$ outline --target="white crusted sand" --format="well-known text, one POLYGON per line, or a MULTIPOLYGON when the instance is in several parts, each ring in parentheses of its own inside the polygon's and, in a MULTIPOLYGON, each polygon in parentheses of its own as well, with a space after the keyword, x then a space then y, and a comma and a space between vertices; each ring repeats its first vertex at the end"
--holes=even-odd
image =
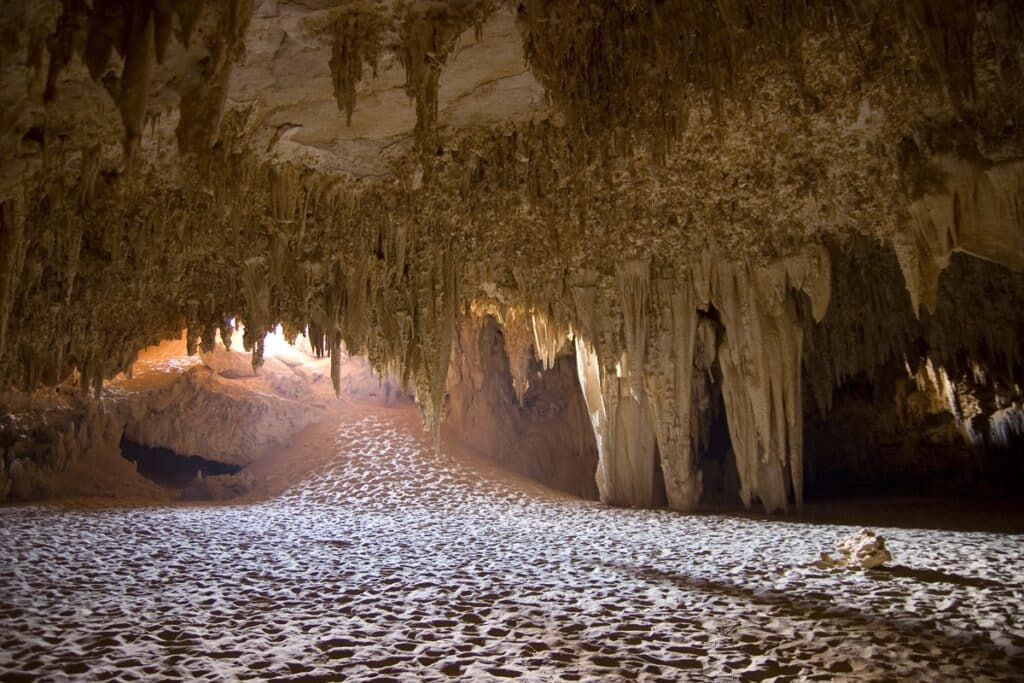
POLYGON ((392 410, 369 415, 337 430, 338 457, 327 458, 304 483, 267 502, 247 505, 70 510, 36 507, 0 508, 0 679, 147 679, 447 680, 521 676, 525 680, 763 680, 777 678, 836 680, 1012 680, 1020 677, 1024 651, 1024 536, 881 528, 895 557, 893 569, 872 572, 828 571, 809 565, 836 537, 855 528, 608 508, 564 498, 444 455, 436 457, 409 410, 392 410))

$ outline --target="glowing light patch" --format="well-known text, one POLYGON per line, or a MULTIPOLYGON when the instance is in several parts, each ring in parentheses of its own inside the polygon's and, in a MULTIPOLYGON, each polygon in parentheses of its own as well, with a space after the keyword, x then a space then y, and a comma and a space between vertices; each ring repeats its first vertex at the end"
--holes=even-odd
MULTIPOLYGON (((307 334, 299 332, 293 344, 288 342, 281 324, 277 324, 272 331, 268 332, 264 337, 264 359, 275 358, 280 358, 291 364, 315 362, 319 360, 315 356, 313 349, 307 334)), ((228 325, 235 329, 231 339, 230 352, 247 353, 242 345, 246 326, 232 317, 227 320, 228 325)), ((223 341, 218 330, 216 342, 223 347, 223 341)))

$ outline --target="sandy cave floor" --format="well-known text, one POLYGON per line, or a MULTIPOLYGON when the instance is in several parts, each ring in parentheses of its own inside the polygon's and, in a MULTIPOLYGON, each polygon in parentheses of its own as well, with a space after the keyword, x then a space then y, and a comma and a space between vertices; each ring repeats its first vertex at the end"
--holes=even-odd
POLYGON ((461 458, 435 454, 411 412, 382 410, 336 429, 336 457, 322 457, 304 482, 265 502, 241 505, 82 509, 23 506, 0 509, 0 680, 294 679, 299 680, 634 680, 1024 680, 1024 535, 881 528, 896 558, 892 570, 866 573, 820 570, 808 563, 851 527, 614 509, 573 500, 474 467, 461 458))

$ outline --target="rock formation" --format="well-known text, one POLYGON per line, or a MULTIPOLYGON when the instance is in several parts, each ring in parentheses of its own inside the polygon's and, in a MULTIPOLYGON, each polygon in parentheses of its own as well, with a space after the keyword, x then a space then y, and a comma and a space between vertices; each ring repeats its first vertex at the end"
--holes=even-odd
MULTIPOLYGON (((191 347, 213 352, 215 333, 237 317, 254 372, 262 365, 264 334, 280 324, 289 339, 303 331, 318 354, 330 356, 337 390, 342 346, 415 393, 427 427, 440 435, 449 384, 467 347, 463 332, 481 312, 500 320, 514 396, 522 411, 536 382, 535 363, 557 371, 573 353, 598 455, 596 481, 602 500, 619 505, 693 507, 701 500, 711 421, 721 400, 743 503, 780 511, 804 501, 805 417, 828 420, 834 394, 850 382, 889 388, 929 367, 966 444, 1014 449, 1020 439, 1022 294, 1024 235, 1024 10, 1017 0, 885 3, 873 0, 632 2, 460 0, 42 1, 5 3, 0 18, 0 388, 5 406, 44 387, 75 387, 100 399, 105 381, 130 367, 141 348, 186 332, 191 347)), ((886 389, 887 406, 906 395, 886 389)))
MULTIPOLYGON (((287 346, 280 331, 267 337, 269 355, 256 373, 238 337, 224 349, 216 332, 217 346, 190 358, 186 353, 186 338, 169 341, 143 351, 130 374, 116 376, 99 400, 81 397, 76 392, 44 391, 9 405, 0 434, 0 450, 6 462, 0 481, 0 499, 110 495, 166 497, 173 494, 148 485, 137 477, 132 465, 121 457, 124 441, 145 448, 164 449, 178 456, 197 455, 221 465, 245 468, 286 447, 304 429, 336 415, 329 360, 318 360, 309 348, 299 350, 287 346)), ((335 356, 340 390, 346 401, 369 405, 395 405, 407 400, 373 373, 365 360, 349 357, 341 349, 335 356)), ((253 485, 234 485, 236 495, 253 485)), ((202 487, 207 490, 218 483, 210 480, 202 487)))
POLYGON ((857 569, 873 569, 879 567, 893 558, 886 547, 884 538, 867 529, 863 529, 856 533, 836 539, 835 544, 836 556, 823 552, 819 561, 823 566, 840 567, 845 567, 857 569))
POLYGON ((575 362, 568 350, 559 356, 546 368, 533 356, 531 344, 518 339, 517 323, 506 319, 501 326, 494 316, 470 317, 460 323, 449 375, 446 429, 454 437, 507 468, 563 491, 586 498, 598 498, 595 480, 597 452, 586 406, 577 380, 575 362))

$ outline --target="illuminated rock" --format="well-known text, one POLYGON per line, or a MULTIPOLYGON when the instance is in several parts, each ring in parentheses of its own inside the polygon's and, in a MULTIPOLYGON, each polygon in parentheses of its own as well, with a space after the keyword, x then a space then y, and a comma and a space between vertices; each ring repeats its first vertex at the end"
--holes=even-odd
POLYGON ((867 529, 864 529, 856 533, 836 539, 835 544, 836 556, 829 553, 822 553, 820 561, 825 566, 845 567, 857 569, 871 569, 876 568, 891 560, 892 556, 886 548, 884 538, 867 529))

